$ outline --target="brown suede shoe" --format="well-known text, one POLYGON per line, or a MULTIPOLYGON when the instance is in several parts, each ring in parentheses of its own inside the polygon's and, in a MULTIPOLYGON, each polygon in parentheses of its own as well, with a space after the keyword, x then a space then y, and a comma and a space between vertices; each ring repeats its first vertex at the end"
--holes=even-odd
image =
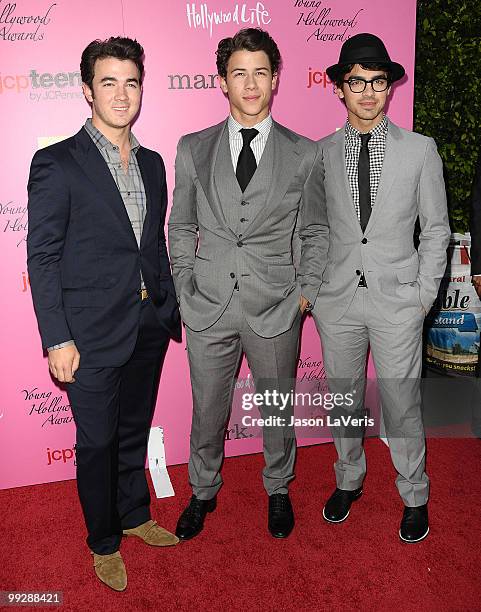
POLYGON ((95 573, 101 581, 111 588, 116 591, 124 591, 127 585, 127 578, 126 569, 123 560, 119 551, 112 554, 102 555, 93 553, 95 573))
POLYGON ((136 536, 143 540, 146 543, 153 546, 169 546, 176 545, 180 540, 174 535, 158 525, 156 521, 150 520, 132 529, 124 529, 123 534, 127 536, 136 536))

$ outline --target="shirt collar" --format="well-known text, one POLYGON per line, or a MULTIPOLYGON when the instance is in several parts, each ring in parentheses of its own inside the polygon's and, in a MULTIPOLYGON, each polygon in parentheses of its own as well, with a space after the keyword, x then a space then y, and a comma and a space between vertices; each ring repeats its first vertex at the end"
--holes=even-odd
MULTIPOLYGON (((117 150, 118 147, 109 141, 93 124, 91 118, 88 118, 85 123, 84 127, 96 145, 100 149, 107 149, 111 150, 113 149, 117 150)), ((139 150, 140 144, 134 134, 130 131, 130 148, 135 154, 139 150)))
MULTIPOLYGON (((388 130, 388 119, 384 114, 382 121, 378 124, 369 132, 371 135, 371 141, 379 140, 385 138, 388 130)), ((360 136, 361 132, 355 128, 347 121, 345 125, 345 129, 346 141, 350 144, 356 144, 360 143, 360 136)))
MULTIPOLYGON (((265 139, 268 136, 273 123, 271 113, 266 118, 257 124, 251 127, 258 130, 260 135, 262 135, 265 139)), ((230 114, 228 120, 229 138, 233 139, 237 138, 241 136, 239 131, 245 128, 241 124, 232 117, 230 114)), ((256 134, 256 139, 258 136, 256 134)))

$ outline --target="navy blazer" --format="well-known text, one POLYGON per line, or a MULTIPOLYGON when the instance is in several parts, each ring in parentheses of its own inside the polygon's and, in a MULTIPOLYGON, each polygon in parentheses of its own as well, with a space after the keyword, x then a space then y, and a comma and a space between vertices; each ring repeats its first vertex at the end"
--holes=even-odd
POLYGON ((29 227, 27 240, 28 268, 34 305, 43 346, 48 347, 73 338, 81 355, 81 367, 118 367, 126 362, 133 352, 138 332, 141 301, 137 292, 140 286, 140 270, 161 324, 174 339, 181 340, 181 327, 164 234, 167 199, 165 169, 161 155, 140 146, 137 156, 146 194, 146 215, 139 249, 125 206, 109 169, 97 147, 83 127, 75 136, 38 151, 32 161, 28 186, 29 227))

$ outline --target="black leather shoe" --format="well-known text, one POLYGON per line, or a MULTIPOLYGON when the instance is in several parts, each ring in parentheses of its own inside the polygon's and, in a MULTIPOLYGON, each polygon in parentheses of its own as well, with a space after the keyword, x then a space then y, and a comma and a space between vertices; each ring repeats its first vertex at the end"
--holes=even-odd
POLYGON ((334 523, 339 523, 344 521, 348 517, 352 503, 361 497, 362 493, 362 487, 355 490, 342 490, 337 488, 328 500, 323 509, 323 516, 326 521, 334 523))
POLYGON ((200 500, 194 495, 193 495, 188 506, 182 513, 178 521, 176 529, 176 536, 182 540, 188 540, 196 536, 202 531, 206 514, 212 512, 216 509, 216 497, 209 500, 200 500))
POLYGON ((268 524, 268 528, 272 536, 276 538, 285 538, 289 536, 294 526, 294 515, 290 499, 288 494, 273 494, 269 496, 268 524))
POLYGON ((428 517, 427 504, 416 507, 405 507, 400 527, 399 534, 402 541, 409 543, 415 543, 421 541, 428 535, 429 531, 428 517))

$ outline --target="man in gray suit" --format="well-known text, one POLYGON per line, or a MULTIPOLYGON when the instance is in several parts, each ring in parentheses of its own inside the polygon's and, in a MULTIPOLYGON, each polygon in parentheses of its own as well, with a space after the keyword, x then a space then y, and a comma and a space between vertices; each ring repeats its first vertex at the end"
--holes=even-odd
MULTIPOLYGON (((274 122, 269 111, 269 103, 276 84, 281 58, 276 44, 266 31, 249 28, 221 41, 217 50, 217 66, 222 90, 229 100, 230 116, 222 123, 182 138, 178 146, 173 206, 169 222, 169 241, 175 286, 186 331, 193 397, 193 412, 189 474, 194 495, 179 520, 176 533, 182 540, 191 539, 202 530, 206 513, 215 510, 217 493, 222 483, 220 472, 223 455, 224 438, 230 410, 235 379, 242 353, 246 355, 258 392, 276 389, 288 390, 293 386, 301 313, 315 303, 320 283, 319 262, 324 258, 322 233, 327 229, 320 218, 323 168, 317 145, 274 122)), ((274 537, 287 537, 294 526, 294 516, 288 494, 288 483, 294 477, 295 437, 289 424, 292 409, 291 405, 282 412, 282 426, 264 427, 264 485, 269 497, 268 527, 274 537)), ((267 416, 277 409, 263 405, 260 416, 267 416)))
MULTIPOLYGON (((347 416, 362 416, 367 349, 370 344, 381 395, 383 414, 392 460, 397 472, 397 487, 405 506, 399 534, 403 542, 421 541, 429 532, 427 506, 429 481, 425 471, 425 442, 420 407, 420 386, 423 322, 435 299, 446 264, 446 250, 450 234, 441 162, 433 139, 396 127, 383 113, 393 82, 405 76, 403 66, 391 61, 382 40, 370 34, 358 34, 342 45, 339 63, 327 69, 328 76, 335 83, 337 96, 345 103, 348 119, 344 128, 320 141, 325 167, 323 214, 329 220, 329 234, 324 234, 323 258, 319 263, 324 275, 313 313, 321 338, 325 368, 331 391, 356 391, 357 398, 347 416), (413 238, 417 218, 420 225, 419 247, 416 251, 413 238)), ((361 496, 366 467, 361 431, 353 426, 335 427, 333 434, 338 455, 335 470, 337 488, 324 507, 323 516, 328 522, 339 523, 347 518, 352 502, 361 496)))

